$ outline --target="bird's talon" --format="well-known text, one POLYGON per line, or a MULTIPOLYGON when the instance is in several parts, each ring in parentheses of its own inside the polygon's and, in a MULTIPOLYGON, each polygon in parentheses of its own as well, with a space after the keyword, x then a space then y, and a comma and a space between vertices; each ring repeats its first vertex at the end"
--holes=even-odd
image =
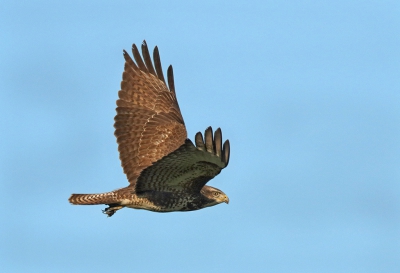
POLYGON ((115 214, 116 211, 124 207, 122 206, 110 206, 101 211, 103 212, 103 213, 108 215, 108 217, 110 217, 114 214, 115 214))

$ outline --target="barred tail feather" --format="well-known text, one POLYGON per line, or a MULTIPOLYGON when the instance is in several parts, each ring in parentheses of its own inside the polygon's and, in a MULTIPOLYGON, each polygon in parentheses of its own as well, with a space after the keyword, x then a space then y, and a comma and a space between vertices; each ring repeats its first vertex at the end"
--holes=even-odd
POLYGON ((69 197, 69 201, 71 204, 80 205, 92 205, 105 204, 109 204, 118 203, 118 199, 115 193, 116 192, 106 192, 108 193, 94 194, 72 194, 70 198, 69 197))

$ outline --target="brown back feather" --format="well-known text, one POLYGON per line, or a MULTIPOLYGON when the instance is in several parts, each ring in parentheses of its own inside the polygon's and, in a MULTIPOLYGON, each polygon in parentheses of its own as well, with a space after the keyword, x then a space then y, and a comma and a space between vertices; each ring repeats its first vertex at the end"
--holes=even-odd
POLYGON ((118 94, 117 106, 114 126, 117 139, 118 147, 122 167, 131 185, 135 186, 136 181, 141 171, 166 155, 172 152, 184 144, 187 137, 187 133, 175 94, 172 67, 168 71, 168 83, 171 85, 169 89, 165 82, 162 72, 161 63, 157 47, 154 50, 155 69, 152 64, 146 42, 144 40, 142 47, 143 61, 135 44, 132 47, 132 51, 136 64, 124 50, 125 67, 121 84, 121 89, 118 94))

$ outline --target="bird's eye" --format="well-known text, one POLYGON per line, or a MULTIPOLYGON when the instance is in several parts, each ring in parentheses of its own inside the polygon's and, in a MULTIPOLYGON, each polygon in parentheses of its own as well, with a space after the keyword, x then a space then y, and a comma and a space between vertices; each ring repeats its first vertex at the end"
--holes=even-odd
POLYGON ((214 192, 213 195, 215 196, 219 196, 221 194, 218 192, 214 192))

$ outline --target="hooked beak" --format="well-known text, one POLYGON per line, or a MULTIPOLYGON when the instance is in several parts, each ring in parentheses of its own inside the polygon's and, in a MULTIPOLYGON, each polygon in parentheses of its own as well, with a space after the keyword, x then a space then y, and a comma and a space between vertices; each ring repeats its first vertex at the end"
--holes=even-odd
POLYGON ((229 204, 229 200, 228 196, 225 196, 225 198, 224 202, 227 204, 229 204))

